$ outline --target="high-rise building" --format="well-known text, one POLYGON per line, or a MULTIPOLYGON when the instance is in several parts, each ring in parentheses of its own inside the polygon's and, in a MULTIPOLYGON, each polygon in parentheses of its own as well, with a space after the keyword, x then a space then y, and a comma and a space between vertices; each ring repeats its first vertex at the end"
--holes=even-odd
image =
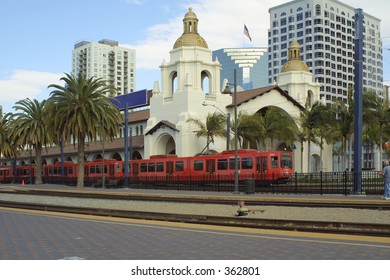
POLYGON ((233 82, 233 75, 234 69, 236 69, 237 81, 237 85, 246 90, 263 87, 268 85, 268 75, 267 77, 268 63, 267 48, 226 48, 213 51, 213 60, 218 59, 218 60, 222 66, 221 75, 221 88, 223 85, 223 80, 226 79, 233 82))
MULTIPOLYGON (((354 24, 355 8, 334 0, 295 0, 269 9, 270 19, 270 27, 268 31, 268 83, 274 83, 277 79, 282 67, 288 61, 288 47, 293 40, 297 40, 301 47, 301 58, 307 65, 317 81, 321 84, 321 97, 325 97, 327 104, 339 99, 347 103, 348 89, 353 88, 354 80, 354 24)), ((364 16, 363 38, 363 85, 364 89, 383 96, 383 79, 382 44, 380 30, 380 19, 363 12, 364 16)))
POLYGON ((80 41, 75 43, 72 53, 72 73, 76 75, 80 73, 84 74, 88 78, 94 77, 103 79, 108 81, 108 83, 116 88, 118 96, 119 95, 132 92, 136 89, 136 74, 135 70, 136 60, 136 51, 130 48, 120 47, 118 41, 103 39, 98 42, 84 41, 80 41))

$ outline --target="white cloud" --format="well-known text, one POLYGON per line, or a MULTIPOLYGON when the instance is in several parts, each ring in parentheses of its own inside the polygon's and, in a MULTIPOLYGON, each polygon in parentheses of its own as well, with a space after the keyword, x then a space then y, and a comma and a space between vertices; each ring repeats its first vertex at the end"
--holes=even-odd
POLYGON ((15 70, 9 77, 4 79, 0 80, 0 98, 1 104, 5 107, 5 111, 10 111, 10 107, 14 106, 14 103, 22 99, 28 98, 32 99, 36 99, 40 100, 47 99, 49 96, 50 89, 47 89, 48 85, 53 84, 60 84, 60 78, 65 75, 62 73, 54 73, 34 71, 24 70, 15 70))

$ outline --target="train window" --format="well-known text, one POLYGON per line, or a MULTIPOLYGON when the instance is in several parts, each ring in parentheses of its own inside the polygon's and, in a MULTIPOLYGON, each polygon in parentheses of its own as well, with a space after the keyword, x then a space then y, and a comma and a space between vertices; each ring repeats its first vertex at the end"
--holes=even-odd
POLYGON ((121 171, 121 165, 118 163, 116 163, 116 173, 120 173, 121 171))
POLYGON ((73 174, 73 167, 69 167, 68 170, 68 174, 71 174, 69 175, 73 174))
POLYGON ((284 168, 292 168, 293 166, 292 159, 290 155, 282 155, 281 158, 281 167, 284 168))
POLYGON ((163 162, 157 162, 156 165, 156 171, 159 172, 163 172, 164 170, 164 166, 163 162))
POLYGON ((228 168, 228 163, 227 159, 218 159, 217 164, 218 171, 219 170, 227 170, 228 168))
POLYGON ((252 169, 253 167, 253 159, 249 157, 247 158, 243 158, 242 161, 242 169, 252 169))
MULTIPOLYGON (((230 158, 229 161, 229 168, 230 170, 234 170, 235 168, 235 158, 230 158)), ((240 160, 238 157, 238 169, 240 169, 240 160)))
POLYGON ((271 168, 277 168, 278 166, 278 157, 276 156, 271 156, 271 168))
POLYGON ((147 167, 146 163, 141 163, 140 166, 140 172, 147 172, 147 167))
POLYGON ((152 163, 148 163, 148 172, 155 172, 155 164, 153 161, 152 163))
POLYGON ((175 162, 175 171, 184 171, 184 162, 182 161, 179 161, 175 162))
POLYGON ((90 174, 94 174, 95 172, 95 166, 90 166, 90 174))
POLYGON ((197 171, 201 171, 203 170, 203 166, 204 164, 203 160, 195 160, 194 163, 194 170, 197 171))

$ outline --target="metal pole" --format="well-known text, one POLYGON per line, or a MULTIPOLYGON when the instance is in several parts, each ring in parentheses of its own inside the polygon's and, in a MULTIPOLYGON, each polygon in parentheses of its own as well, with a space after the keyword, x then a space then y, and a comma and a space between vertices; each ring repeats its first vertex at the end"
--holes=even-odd
POLYGON ((124 142, 124 183, 124 187, 127 188, 128 186, 128 175, 129 171, 128 152, 128 104, 126 101, 125 110, 125 117, 124 142))
POLYGON ((354 168, 354 194, 361 193, 362 169, 362 115, 363 73, 363 21, 364 17, 362 9, 355 9, 355 53, 354 58, 355 62, 354 79, 354 168))
POLYGON ((226 145, 226 150, 229 150, 230 148, 230 130, 231 120, 230 113, 227 113, 227 133, 226 138, 227 136, 226 145))
POLYGON ((234 69, 234 118, 235 124, 234 122, 235 139, 235 165, 234 184, 234 193, 237 194, 239 193, 238 186, 238 140, 237 125, 238 127, 237 120, 237 88, 236 73, 236 69, 234 69))

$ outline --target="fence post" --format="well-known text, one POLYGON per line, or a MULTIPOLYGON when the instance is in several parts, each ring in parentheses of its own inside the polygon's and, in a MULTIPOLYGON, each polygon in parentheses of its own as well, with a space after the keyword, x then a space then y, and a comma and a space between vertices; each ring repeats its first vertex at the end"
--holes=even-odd
POLYGON ((348 174, 346 170, 344 172, 344 194, 346 197, 347 193, 347 188, 348 174))
POLYGON ((324 172, 320 171, 320 194, 323 195, 323 173, 324 172))

